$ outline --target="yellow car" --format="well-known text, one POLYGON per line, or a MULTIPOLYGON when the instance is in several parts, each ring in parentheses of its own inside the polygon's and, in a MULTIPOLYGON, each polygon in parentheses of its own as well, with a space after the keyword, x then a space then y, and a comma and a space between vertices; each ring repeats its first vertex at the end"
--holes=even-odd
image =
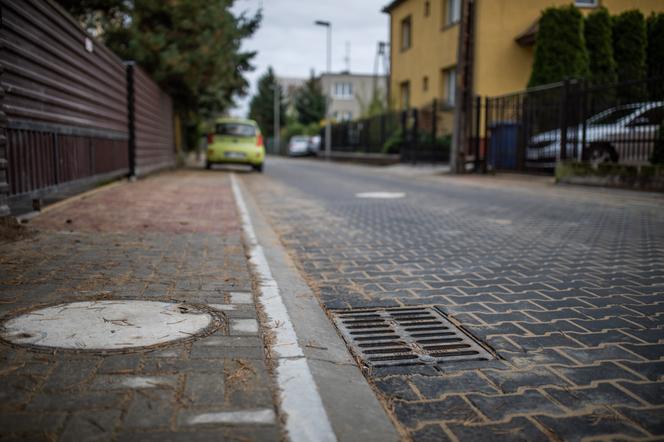
POLYGON ((257 171, 262 173, 265 156, 263 137, 257 124, 254 120, 222 118, 215 121, 214 132, 208 134, 208 146, 206 160, 206 168, 210 169, 213 164, 247 164, 257 171))

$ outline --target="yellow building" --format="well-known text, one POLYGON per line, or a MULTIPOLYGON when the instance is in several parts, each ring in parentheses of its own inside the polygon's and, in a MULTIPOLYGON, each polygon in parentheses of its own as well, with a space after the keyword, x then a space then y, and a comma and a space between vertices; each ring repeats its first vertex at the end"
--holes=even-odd
MULTIPOLYGON (((382 10, 390 15, 391 65, 390 88, 391 105, 396 108, 420 107, 429 103, 435 98, 442 100, 451 106, 454 102, 459 32, 461 13, 461 0, 395 0, 382 10)), ((534 55, 534 36, 541 11, 550 6, 570 4, 573 0, 475 0, 475 14, 473 91, 475 95, 494 96, 525 89, 530 76, 534 55)), ((573 2, 586 13, 599 6, 605 6, 612 15, 631 9, 640 9, 646 16, 654 11, 664 11, 664 0, 577 0, 573 2)))

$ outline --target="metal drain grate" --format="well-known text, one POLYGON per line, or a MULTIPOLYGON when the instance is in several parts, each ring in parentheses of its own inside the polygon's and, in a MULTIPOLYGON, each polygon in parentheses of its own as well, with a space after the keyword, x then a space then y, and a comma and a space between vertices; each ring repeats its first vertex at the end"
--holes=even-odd
POLYGON ((448 320, 444 314, 434 307, 405 307, 403 308, 385 308, 354 310, 341 310, 333 311, 335 322, 354 352, 358 356, 368 365, 373 367, 397 365, 413 365, 439 363, 458 361, 485 360, 494 359, 494 356, 471 337, 448 320))

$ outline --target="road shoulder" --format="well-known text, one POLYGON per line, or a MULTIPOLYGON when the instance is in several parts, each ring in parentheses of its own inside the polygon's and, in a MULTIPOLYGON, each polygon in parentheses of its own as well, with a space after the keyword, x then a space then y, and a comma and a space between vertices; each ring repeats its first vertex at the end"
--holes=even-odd
POLYGON ((298 337, 298 342, 307 360, 334 432, 339 440, 388 441, 400 439, 386 412, 349 353, 344 343, 325 314, 312 291, 302 277, 249 192, 242 186, 247 208, 256 233, 275 280, 280 288, 283 299, 298 337))

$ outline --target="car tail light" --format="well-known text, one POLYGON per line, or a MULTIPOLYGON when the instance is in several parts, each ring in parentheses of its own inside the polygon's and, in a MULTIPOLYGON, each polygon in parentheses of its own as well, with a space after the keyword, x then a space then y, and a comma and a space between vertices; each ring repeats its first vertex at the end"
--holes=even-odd
POLYGON ((212 144, 214 141, 214 134, 212 133, 208 133, 207 136, 207 140, 208 144, 212 144))
POLYGON ((258 134, 256 138, 256 145, 259 147, 263 146, 263 138, 262 134, 258 134))

